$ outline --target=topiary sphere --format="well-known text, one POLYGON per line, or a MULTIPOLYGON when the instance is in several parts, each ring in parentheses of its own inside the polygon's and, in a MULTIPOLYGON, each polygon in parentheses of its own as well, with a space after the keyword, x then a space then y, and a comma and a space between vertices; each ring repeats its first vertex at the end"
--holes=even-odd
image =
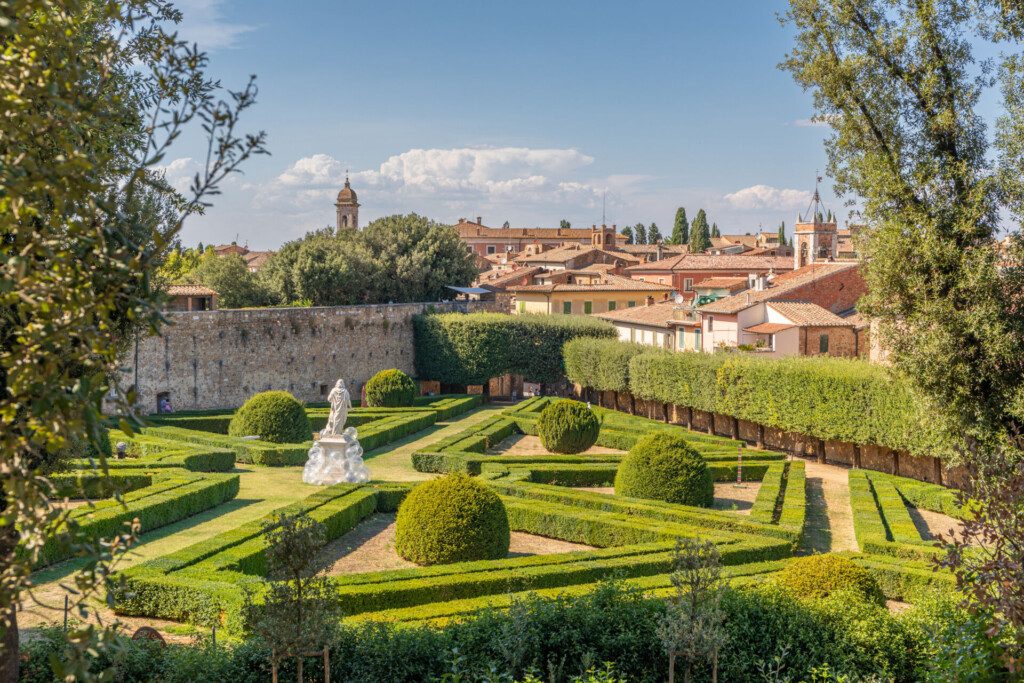
POLYGON ((541 411, 537 427, 539 436, 545 448, 552 453, 574 454, 586 451, 596 442, 600 429, 600 423, 593 411, 579 401, 561 400, 550 404, 541 411))
POLYGON ((881 605, 885 605, 885 598, 880 586, 868 570, 857 565, 849 558, 829 553, 802 557, 791 560, 778 575, 778 582, 800 599, 824 598, 834 592, 851 592, 862 597, 867 602, 881 605))
POLYGON ((267 391, 256 394, 248 399, 234 414, 228 428, 228 434, 232 436, 244 436, 257 435, 262 440, 277 443, 300 443, 310 440, 313 431, 303 405, 287 391, 267 391))
POLYGON ((501 559, 507 557, 510 541, 510 529, 505 506, 495 492, 479 481, 464 474, 453 474, 417 485, 402 502, 397 513, 395 546, 399 555, 419 565, 428 565, 488 559, 501 559))
POLYGON ((387 369, 377 373, 366 383, 366 404, 371 407, 407 407, 412 405, 417 392, 417 387, 414 381, 403 372, 397 369, 387 369))
POLYGON ((640 439, 622 460, 615 477, 615 493, 619 495, 660 500, 676 504, 709 507, 713 504, 714 494, 713 476, 702 455, 683 438, 666 434, 652 434, 640 439))

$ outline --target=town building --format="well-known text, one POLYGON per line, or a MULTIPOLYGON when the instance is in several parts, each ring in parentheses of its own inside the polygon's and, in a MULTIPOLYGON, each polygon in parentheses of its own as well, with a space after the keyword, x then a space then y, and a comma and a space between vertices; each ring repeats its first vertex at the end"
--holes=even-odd
POLYGON ((615 327, 621 341, 636 343, 677 351, 701 351, 698 337, 686 332, 699 328, 699 324, 689 315, 690 307, 672 300, 657 302, 650 298, 645 301, 645 305, 602 313, 595 316, 608 321, 615 327))
POLYGON ((475 222, 460 217, 456 227, 460 238, 466 245, 469 250, 484 256, 505 253, 517 254, 523 251, 530 245, 538 245, 550 248, 572 243, 580 245, 589 245, 613 250, 619 244, 625 241, 625 237, 617 233, 617 226, 593 226, 589 228, 493 228, 482 225, 482 217, 477 217, 475 222))
POLYGON ((218 245, 214 247, 214 252, 216 256, 221 257, 232 255, 237 255, 241 256, 250 272, 256 272, 264 266, 275 253, 274 251, 261 251, 249 250, 247 246, 242 246, 232 242, 231 244, 223 245, 218 245))
POLYGON ((793 270, 792 258, 765 256, 752 256, 743 254, 715 255, 700 253, 682 253, 656 261, 626 268, 625 272, 630 277, 641 281, 669 285, 686 299, 691 300, 695 295, 695 286, 707 279, 715 277, 741 277, 746 278, 751 275, 775 275, 793 270))
POLYGON ((546 249, 539 245, 528 245, 526 249, 514 258, 514 262, 523 266, 553 269, 578 269, 597 264, 611 266, 618 270, 640 264, 641 259, 622 251, 614 251, 598 246, 570 243, 558 247, 546 249))
POLYGON ((674 292, 671 286, 643 282, 606 272, 600 266, 582 270, 544 271, 533 276, 533 284, 508 287, 508 291, 515 295, 514 313, 593 314, 634 307, 645 303, 650 296, 654 300, 668 300, 674 292))
POLYGON ((216 310, 218 294, 215 290, 205 286, 196 284, 187 284, 183 285, 171 285, 164 291, 168 298, 165 310, 174 311, 209 311, 216 310))
POLYGON ((336 211, 337 231, 340 233, 345 230, 359 230, 359 221, 358 210, 360 205, 358 201, 356 192, 351 188, 348 176, 346 175, 344 186, 339 192, 335 203, 336 211))

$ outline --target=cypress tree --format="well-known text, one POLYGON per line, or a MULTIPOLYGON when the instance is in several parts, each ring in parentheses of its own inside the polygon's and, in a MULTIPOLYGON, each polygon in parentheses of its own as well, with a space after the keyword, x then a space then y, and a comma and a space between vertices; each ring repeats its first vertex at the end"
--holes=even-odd
POLYGON ((673 230, 670 242, 673 244, 688 244, 689 238, 690 226, 686 214, 685 208, 679 207, 676 212, 673 230))
POLYGON ((715 238, 721 237, 721 234, 717 226, 717 223, 713 223, 710 235, 712 237, 717 237, 715 238))
POLYGON ((779 225, 778 234, 779 246, 787 246, 786 235, 785 222, 783 221, 779 225))
POLYGON ((689 244, 691 253, 700 253, 705 251, 711 246, 710 237, 710 229, 706 218, 706 214, 704 210, 700 209, 691 226, 689 244))
POLYGON ((643 223, 638 223, 635 227, 635 238, 637 244, 647 244, 648 240, 647 231, 643 223))
POLYGON ((648 243, 653 244, 663 240, 660 230, 656 224, 652 222, 647 234, 648 243))
POLYGON ((634 244, 634 236, 633 227, 627 226, 621 230, 621 234, 625 236, 625 244, 634 244))

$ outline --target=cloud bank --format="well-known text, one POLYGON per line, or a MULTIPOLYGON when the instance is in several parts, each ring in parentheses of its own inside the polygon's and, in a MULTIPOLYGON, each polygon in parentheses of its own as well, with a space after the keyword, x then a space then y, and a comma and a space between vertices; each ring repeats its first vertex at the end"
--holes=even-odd
POLYGON ((724 195, 725 201, 734 208, 744 210, 781 210, 801 208, 810 202, 813 193, 795 189, 782 189, 762 184, 758 184, 724 195))

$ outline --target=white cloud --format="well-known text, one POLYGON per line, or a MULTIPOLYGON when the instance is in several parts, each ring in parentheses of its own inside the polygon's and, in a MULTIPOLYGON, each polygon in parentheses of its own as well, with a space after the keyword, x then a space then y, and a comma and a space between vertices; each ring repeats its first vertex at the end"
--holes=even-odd
POLYGON ((758 184, 725 195, 724 198, 732 207, 743 210, 781 210, 801 207, 809 202, 811 198, 811 193, 803 190, 777 188, 762 184, 758 184))
POLYGON ((278 176, 277 180, 281 185, 289 187, 298 186, 314 186, 321 187, 331 185, 340 185, 343 181, 345 170, 341 162, 326 154, 316 154, 309 157, 300 158, 290 167, 278 176))
POLYGON ((192 157, 186 157, 173 160, 165 165, 154 166, 152 170, 158 173, 163 173, 166 182, 179 192, 186 193, 190 186, 195 174, 199 169, 199 165, 192 157))
POLYGON ((181 39, 197 44, 201 50, 208 51, 235 47, 239 38, 246 33, 253 31, 256 27, 246 24, 228 22, 224 17, 223 0, 176 0, 174 4, 182 13, 182 22, 175 27, 181 39))

